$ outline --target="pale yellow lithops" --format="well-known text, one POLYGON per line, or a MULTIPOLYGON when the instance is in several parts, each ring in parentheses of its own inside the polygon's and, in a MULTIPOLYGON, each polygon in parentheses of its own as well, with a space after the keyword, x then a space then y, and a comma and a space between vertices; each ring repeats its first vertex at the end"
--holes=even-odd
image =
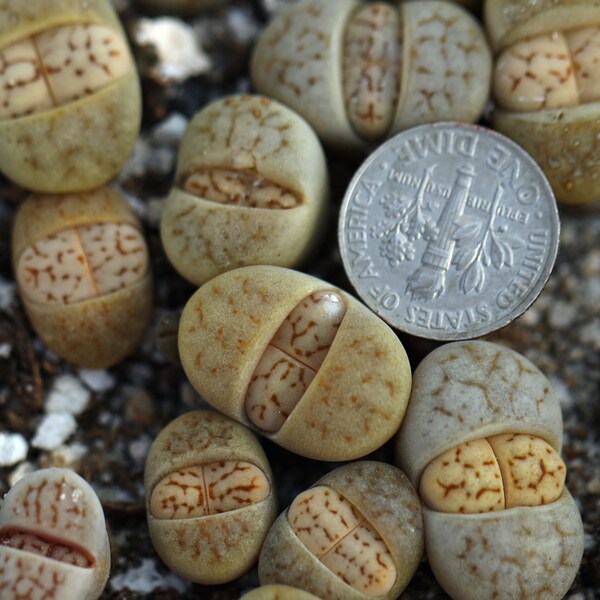
POLYGON ((152 445, 147 458, 144 479, 148 525, 154 547, 167 566, 182 577, 204 584, 216 584, 231 581, 249 569, 256 560, 265 536, 276 515, 276 501, 272 473, 267 459, 255 436, 247 428, 216 412, 203 410, 187 413, 173 421, 163 429, 152 445))
POLYGON ((0 510, 0 599, 26 598, 30 600, 42 600, 48 598, 67 598, 71 600, 93 600, 100 597, 110 573, 110 548, 102 506, 92 487, 81 477, 69 469, 50 468, 33 472, 17 482, 5 497, 0 510))
POLYGON ((600 79, 598 67, 600 60, 600 3, 591 0, 527 2, 523 0, 488 0, 485 6, 485 22, 496 57, 493 79, 493 88, 496 105, 493 117, 493 126, 522 145, 539 163, 549 180, 559 201, 571 204, 584 204, 597 200, 600 195, 600 79))
POLYGON ((559 403, 546 377, 525 357, 503 346, 482 341, 448 343, 429 354, 416 369, 409 407, 397 439, 397 462, 419 489, 422 500, 427 556, 436 578, 452 598, 463 600, 531 598, 562 599, 577 574, 583 551, 583 527, 576 504, 564 485, 566 469, 561 457, 562 420, 559 403))
POLYGON ((313 247, 324 222, 328 196, 328 177, 324 154, 316 136, 308 124, 298 115, 279 103, 257 95, 234 95, 214 102, 198 113, 190 123, 180 148, 175 185, 166 203, 161 221, 161 237, 167 257, 182 276, 197 285, 227 270, 252 264, 270 264, 292 267, 302 261, 313 247))
POLYGON ((475 122, 479 119, 489 95, 492 57, 480 25, 464 8, 439 0, 424 0, 394 5, 381 2, 366 4, 353 0, 301 0, 276 16, 257 40, 251 66, 252 81, 259 92, 280 100, 299 112, 309 121, 325 144, 347 150, 367 147, 409 127, 424 123, 450 119, 475 122))
POLYGON ((88 193, 49 196, 34 193, 23 203, 17 213, 13 228, 12 245, 13 264, 19 292, 35 331, 46 345, 66 360, 75 364, 92 368, 102 368, 114 365, 137 348, 150 322, 152 311, 152 286, 147 245, 139 222, 121 195, 114 189, 107 187, 88 193))
POLYGON ((321 600, 316 596, 303 590, 290 586, 282 584, 268 584, 254 589, 242 596, 239 600, 321 600))
POLYGON ((214 407, 295 453, 321 460, 348 460, 362 456, 378 448, 397 431, 405 412, 411 385, 411 371, 404 348, 393 331, 374 314, 348 294, 321 280, 299 272, 274 266, 252 266, 227 272, 209 281, 194 294, 184 308, 179 327, 179 352, 184 369, 193 386, 214 407))
POLYGON ((265 541, 259 560, 259 578, 262 584, 285 584, 298 587, 327 600, 364 600, 368 598, 396 599, 411 579, 420 561, 423 550, 422 516, 418 497, 407 477, 393 466, 378 462, 364 461, 348 464, 334 470, 296 497, 290 506, 275 521, 265 541))
POLYGON ((87 191, 102 186, 118 172, 127 158, 138 135, 141 116, 141 101, 137 72, 129 50, 124 32, 110 0, 6 0, 0 7, 0 171, 23 187, 39 192, 56 193, 87 191))

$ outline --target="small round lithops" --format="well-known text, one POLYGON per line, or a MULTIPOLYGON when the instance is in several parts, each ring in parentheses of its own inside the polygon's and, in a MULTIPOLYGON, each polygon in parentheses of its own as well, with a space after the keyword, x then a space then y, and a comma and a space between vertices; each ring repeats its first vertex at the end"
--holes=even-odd
POLYGON ((204 584, 216 584, 231 581, 247 571, 255 562, 266 534, 276 515, 276 500, 272 473, 267 459, 254 434, 245 427, 216 412, 201 410, 182 415, 164 428, 153 443, 147 457, 144 479, 148 525, 154 547, 167 566, 182 577, 204 584))
POLYGON ((290 506, 275 521, 265 541, 259 560, 259 579, 262 584, 277 583, 295 586, 328 600, 364 600, 370 598, 385 600, 397 598, 411 579, 421 559, 423 548, 422 514, 417 494, 407 478, 399 469, 383 463, 364 461, 345 465, 329 473, 296 497, 290 506))
POLYGON ((405 412, 411 385, 411 371, 404 348, 392 330, 372 312, 348 294, 326 282, 299 272, 272 266, 253 266, 227 272, 206 283, 190 299, 184 309, 179 326, 179 352, 185 372, 194 387, 214 407, 295 453, 320 460, 348 460, 362 456, 378 448, 396 432, 405 412))
POLYGON ((144 335, 152 314, 152 287, 147 246, 139 222, 123 198, 116 190, 106 187, 92 192, 77 194, 49 196, 34 194, 21 205, 14 223, 12 242, 13 265, 19 292, 35 331, 47 346, 69 362, 92 368, 102 368, 114 365, 135 350, 144 335))
POLYGON ((239 600, 320 600, 317 596, 295 587, 281 584, 269 584, 257 588, 243 595, 239 600))
POLYGON ((439 0, 423 0, 394 6, 381 2, 365 4, 352 0, 301 0, 275 17, 260 36, 254 51, 251 68, 252 81, 258 91, 285 103, 306 117, 325 144, 344 149, 364 148, 409 127, 424 123, 443 120, 478 121, 489 96, 491 68, 491 55, 481 27, 464 8, 439 0))
POLYGON ((448 343, 429 354, 416 369, 409 408, 397 439, 397 459, 422 497, 427 558, 437 579, 452 598, 463 600, 531 598, 562 599, 577 574, 583 551, 583 527, 576 504, 564 485, 566 470, 561 457, 562 420, 559 403, 546 377, 526 358, 503 346, 483 341, 448 343))
POLYGON ((138 135, 141 116, 140 92, 137 72, 118 18, 109 0, 6 0, 0 7, 0 171, 25 188, 43 192, 55 193, 87 191, 103 185, 117 173, 127 158, 138 135))
POLYGON ((110 565, 110 549, 102 506, 92 487, 81 477, 69 469, 50 468, 33 472, 17 482, 5 497, 0 510, 0 597, 6 599, 31 598, 67 598, 71 600, 93 600, 101 596, 109 575, 110 565))
POLYGON ((600 59, 600 4, 595 1, 527 3, 516 0, 488 0, 485 6, 485 21, 496 56, 493 83, 496 106, 493 116, 493 126, 522 145, 539 163, 549 180, 559 201, 571 204, 587 204, 600 198, 600 162, 597 158, 600 152, 600 77, 597 66, 600 59))
POLYGON ((227 270, 252 264, 271 264, 289 267, 296 266, 310 251, 323 225, 328 195, 328 178, 324 154, 316 136, 308 124, 298 115, 279 103, 260 96, 236 95, 213 102, 194 117, 182 141, 178 162, 175 185, 165 206, 161 221, 161 237, 167 257, 182 276, 197 285, 227 270))

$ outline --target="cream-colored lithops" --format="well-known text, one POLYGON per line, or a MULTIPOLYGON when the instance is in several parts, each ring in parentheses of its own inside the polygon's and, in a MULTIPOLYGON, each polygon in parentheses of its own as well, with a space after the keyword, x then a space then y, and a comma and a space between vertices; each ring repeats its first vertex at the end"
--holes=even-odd
POLYGON ((204 584, 216 584, 233 580, 250 568, 257 558, 266 533, 276 515, 276 500, 271 470, 260 444, 247 428, 214 411, 192 411, 171 422, 156 438, 147 457, 145 475, 147 517, 152 542, 161 559, 174 571, 183 577, 204 584))
POLYGON ((388 599, 397 598, 410 580, 419 563, 423 550, 422 516, 417 495, 405 475, 397 469, 387 464, 366 461, 349 464, 334 470, 296 497, 288 509, 279 517, 270 530, 261 553, 259 564, 259 576, 261 583, 280 583, 299 587, 320 597, 335 600, 354 600, 372 598, 388 599))
POLYGON ((110 549, 103 511, 99 499, 89 484, 72 470, 53 468, 33 472, 17 482, 6 495, 0 510, 0 599, 27 598, 31 600, 42 600, 46 598, 68 598, 72 600, 92 600, 100 597, 108 578, 110 567, 110 549))
POLYGON ((393 6, 382 2, 363 4, 354 0, 302 0, 276 16, 261 35, 256 46, 251 65, 252 80, 258 91, 282 101, 303 115, 313 126, 324 143, 341 148, 362 148, 409 127, 424 123, 448 119, 474 121, 479 119, 489 95, 491 68, 491 56, 481 27, 471 15, 461 7, 439 0, 425 0, 393 6))
POLYGON ((600 59, 600 4, 589 0, 528 3, 521 0, 488 0, 485 6, 485 19, 491 43, 497 56, 494 73, 494 94, 497 106, 493 118, 494 127, 512 138, 530 152, 545 172, 559 201, 572 204, 584 204, 598 199, 600 191, 600 78, 598 67, 600 59))
POLYGON ((152 287, 147 246, 139 222, 120 194, 112 188, 102 188, 94 192, 55 196, 32 195, 21 206, 14 222, 12 248, 14 269, 20 294, 35 331, 51 349, 70 362, 92 368, 102 368, 115 364, 133 351, 140 342, 150 321, 152 309, 152 287))
POLYGON ((242 596, 239 600, 321 600, 309 592, 291 586, 280 584, 268 584, 254 589, 242 596))
POLYGON ((411 385, 411 372, 404 348, 390 328, 351 296, 323 281, 299 272, 272 266, 252 266, 225 273, 208 282, 195 293, 184 308, 179 327, 179 351, 184 369, 192 384, 205 399, 221 412, 259 431, 275 442, 301 455, 322 460, 347 460, 365 455, 379 447, 397 431, 405 412, 411 385))
POLYGON ((137 137, 141 115, 141 104, 138 77, 120 22, 109 0, 32 0, 27 2, 8 0, 0 8, 0 168, 7 176, 26 188, 43 192, 58 193, 91 190, 104 184, 116 174, 127 158, 137 137))
POLYGON ((328 198, 328 177, 323 151, 313 131, 302 118, 279 103, 260 96, 238 95, 218 100, 204 109, 191 121, 180 148, 175 185, 165 206, 161 221, 161 238, 168 258, 183 277, 198 285, 227 270, 252 264, 272 264, 290 267, 297 265, 312 248, 322 227, 328 198))
POLYGON ((564 485, 565 466, 561 458, 562 421, 559 403, 547 379, 528 359, 505 347, 487 341, 449 343, 428 355, 416 369, 409 408, 397 439, 397 460, 421 494, 424 504, 423 510, 427 556, 435 576, 452 598, 463 600, 494 598, 501 600, 536 597, 560 600, 568 590, 578 570, 583 551, 583 528, 576 504, 564 485))

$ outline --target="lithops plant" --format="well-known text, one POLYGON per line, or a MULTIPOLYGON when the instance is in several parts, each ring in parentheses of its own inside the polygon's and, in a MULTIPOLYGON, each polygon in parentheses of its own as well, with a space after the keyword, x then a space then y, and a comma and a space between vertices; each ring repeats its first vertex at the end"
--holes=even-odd
POLYGON ((493 88, 497 106, 492 118, 494 127, 512 138, 526 149, 538 162, 547 176, 559 201, 570 204, 586 204, 600 198, 600 79, 597 66, 600 56, 600 3, 593 1, 547 1, 531 3, 524 0, 489 0, 485 6, 485 21, 496 56, 493 88))
POLYGON ((315 243, 324 220, 328 194, 328 178, 324 154, 316 136, 308 124, 298 115, 279 103, 260 96, 236 95, 213 102, 194 117, 181 143, 175 185, 165 206, 161 221, 161 238, 168 258, 182 276, 197 285, 227 270, 252 264, 269 264, 292 267, 302 261, 315 243))
POLYGON ((67 469, 51 468, 33 472, 20 480, 8 491, 0 510, 0 598, 8 600, 22 598, 37 600, 48 598, 67 598, 71 600, 92 600, 100 597, 110 573, 110 549, 103 511, 99 499, 90 485, 76 473, 67 469))
POLYGON ((378 448, 396 432, 405 412, 411 385, 411 371, 404 348, 392 330, 372 312, 345 292, 321 280, 299 272, 272 266, 253 266, 227 272, 209 281, 194 294, 184 308, 179 327, 179 352, 184 369, 192 385, 215 408, 297 454, 321 460, 348 460, 362 456, 378 448))
POLYGON ((127 158, 138 135, 141 116, 140 89, 136 70, 119 20, 109 0, 6 0, 0 7, 0 171, 23 187, 36 191, 54 193, 85 191, 100 187, 117 173, 127 158))
POLYGON ((183 577, 199 583, 214 584, 231 581, 249 569, 256 560, 265 536, 276 515, 275 489, 269 463, 255 436, 245 427, 214 411, 194 411, 180 416, 164 428, 152 445, 147 458, 144 478, 148 524, 154 547, 167 566, 183 577))
POLYGON ((254 589, 242 596, 239 600, 321 600, 316 596, 303 590, 291 586, 279 584, 268 584, 254 589))
POLYGON ((369 461, 361 461, 342 466, 329 473, 296 497, 292 503, 277 519, 268 533, 259 560, 259 578, 261 583, 281 583, 299 587, 327 600, 364 600, 368 598, 396 599, 411 579, 421 559, 423 548, 422 516, 418 496, 406 476, 392 465, 369 461))
POLYGON ((425 0, 393 6, 385 3, 362 4, 354 0, 302 0, 275 17, 259 38, 252 58, 251 73, 253 84, 259 92, 280 100, 304 116, 326 144, 343 149, 364 148, 411 126, 441 120, 478 121, 488 98, 491 72, 491 56, 481 27, 464 8, 439 0, 425 0))
POLYGON ((34 193, 20 206, 15 219, 12 238, 13 265, 19 292, 35 331, 47 346, 69 362, 92 368, 104 368, 115 364, 133 351, 139 345, 152 316, 152 286, 147 246, 138 220, 120 194, 109 186, 89 193, 49 196, 34 193))
POLYGON ((409 409, 397 439, 397 460, 420 492, 424 504, 423 511, 427 557, 437 579, 452 598, 463 600, 534 598, 560 600, 568 590, 578 570, 583 551, 583 527, 576 504, 564 485, 565 466, 561 458, 562 421, 559 403, 547 379, 528 359, 507 348, 487 341, 448 343, 429 354, 416 369, 409 409))

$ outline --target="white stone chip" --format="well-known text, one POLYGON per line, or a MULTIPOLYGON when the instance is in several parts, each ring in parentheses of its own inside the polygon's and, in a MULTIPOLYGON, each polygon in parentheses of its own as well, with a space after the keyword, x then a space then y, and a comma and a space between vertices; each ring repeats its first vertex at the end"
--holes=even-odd
POLYGON ((110 585, 114 590, 118 591, 126 589, 136 592, 148 594, 160 587, 163 588, 168 587, 174 589, 180 593, 185 593, 188 588, 189 583, 172 573, 164 575, 160 574, 157 570, 155 561, 146 557, 142 561, 140 566, 132 568, 124 573, 113 576, 110 580, 110 585))
POLYGON ((46 399, 45 404, 46 413, 61 413, 65 412, 74 415, 80 415, 87 407, 92 393, 82 384, 78 378, 70 374, 64 374, 55 379, 46 399))
POLYGON ((80 368, 78 372, 80 378, 93 392, 105 392, 113 388, 117 381, 111 372, 105 369, 94 369, 80 368))
POLYGON ((0 358, 6 359, 9 358, 12 351, 12 346, 10 343, 6 342, 1 344, 0 345, 0 358))
POLYGON ((27 457, 28 449, 28 445, 26 440, 20 433, 12 433, 0 432, 0 467, 6 467, 13 466, 27 457))
POLYGON ((33 464, 27 461, 20 464, 9 474, 8 479, 8 486, 12 487, 25 476, 33 472, 35 468, 33 464))
POLYGON ((31 443, 34 447, 46 450, 53 450, 57 448, 67 440, 74 432, 77 426, 77 422, 71 413, 65 412, 53 412, 45 416, 39 424, 34 437, 31 443))
POLYGON ((153 142, 159 145, 178 146, 188 126, 188 119, 180 113, 174 112, 155 126, 151 133, 151 138, 153 142))

